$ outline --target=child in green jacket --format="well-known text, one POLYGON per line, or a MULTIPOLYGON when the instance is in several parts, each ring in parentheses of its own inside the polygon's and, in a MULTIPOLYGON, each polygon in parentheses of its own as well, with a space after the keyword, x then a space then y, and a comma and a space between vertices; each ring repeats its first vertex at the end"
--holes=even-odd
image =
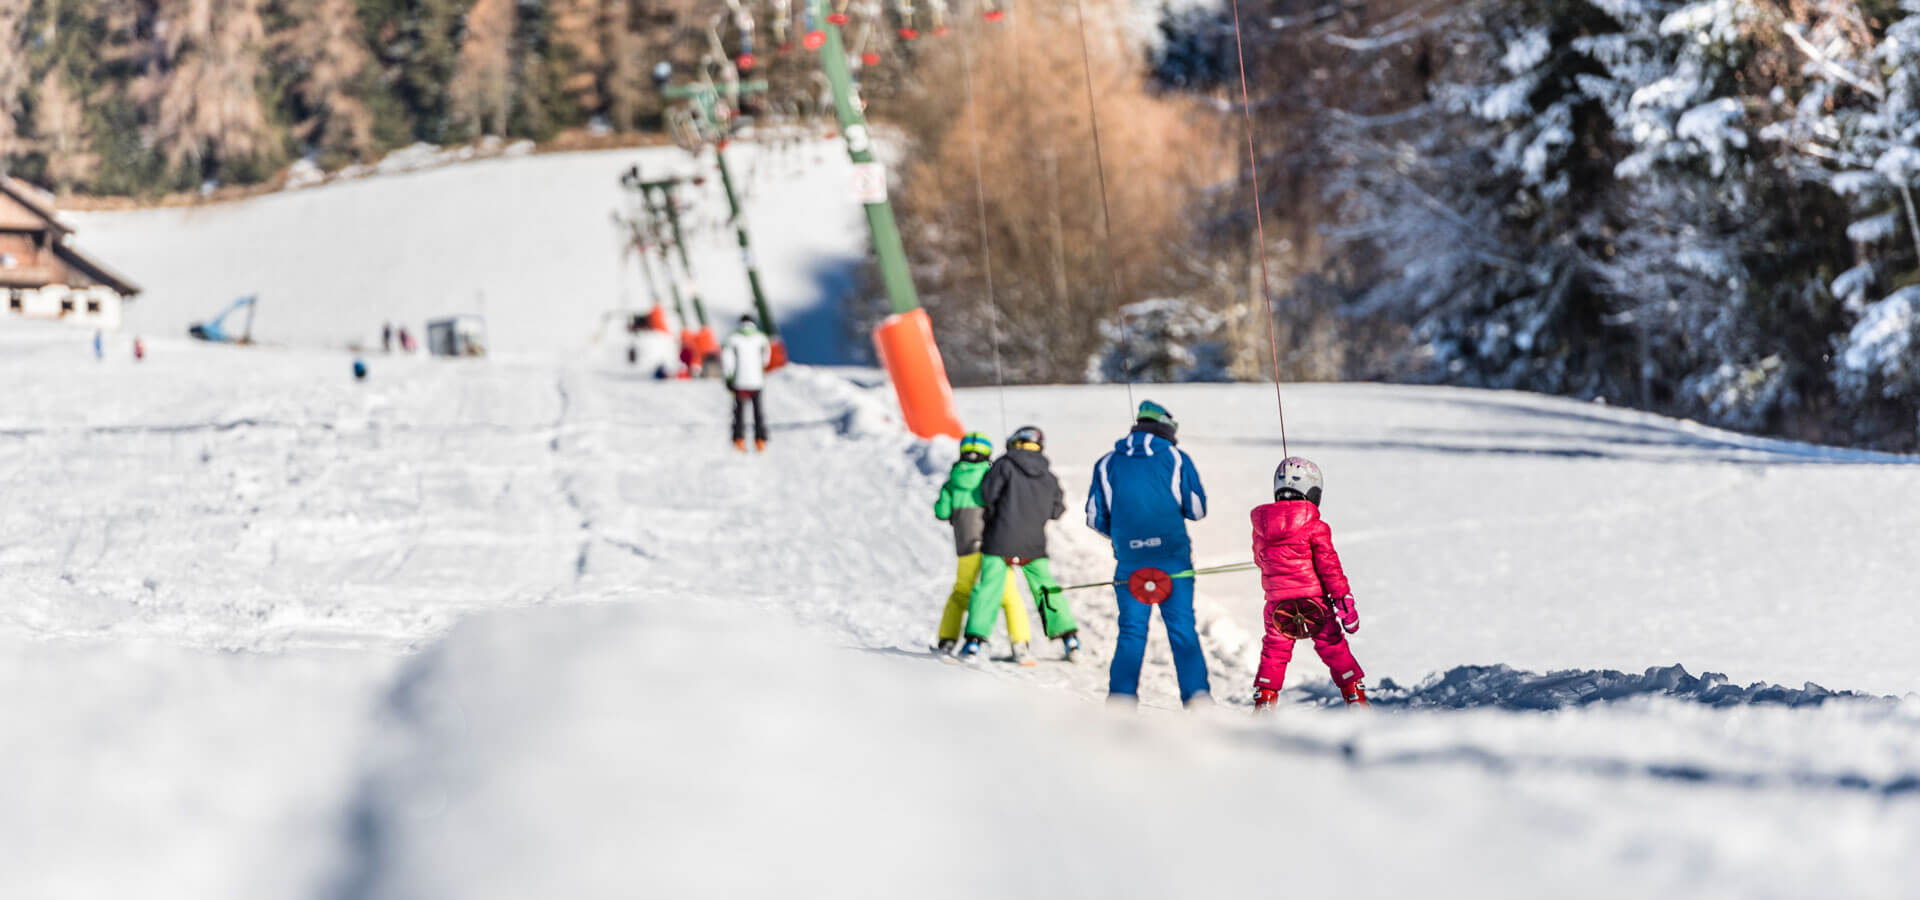
MULTIPOLYGON (((982 564, 981 546, 985 528, 985 511, 981 503, 980 485, 988 470, 993 447, 991 440, 982 434, 972 433, 963 438, 960 446, 961 458, 953 467, 936 500, 934 510, 936 517, 952 524, 957 558, 956 578, 940 624, 935 652, 949 655, 956 648, 968 607, 982 564)), ((1028 649, 1031 627, 1012 579, 1006 579, 1002 600, 1015 660, 1024 666, 1035 664, 1028 649)))

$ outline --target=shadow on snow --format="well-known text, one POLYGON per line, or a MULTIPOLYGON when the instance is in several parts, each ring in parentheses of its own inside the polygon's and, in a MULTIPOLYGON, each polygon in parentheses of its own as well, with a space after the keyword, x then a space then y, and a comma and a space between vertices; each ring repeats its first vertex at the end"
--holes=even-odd
MULTIPOLYGON (((1763 705, 1813 708, 1832 700, 1889 700, 1852 692, 1835 692, 1809 682, 1799 689, 1758 682, 1744 686, 1731 684, 1724 675, 1710 672, 1696 678, 1678 664, 1634 674, 1613 670, 1565 670, 1539 674, 1500 665, 1455 667, 1412 688, 1402 688, 1387 678, 1369 696, 1374 707, 1390 709, 1461 709, 1492 708, 1511 711, 1546 711, 1642 697, 1661 697, 1720 707, 1763 705)), ((1302 688, 1317 701, 1336 702, 1338 694, 1329 683, 1302 688)))
POLYGON ((857 289, 861 260, 853 257, 830 257, 814 262, 809 271, 814 302, 800 308, 787 308, 778 325, 794 362, 812 365, 864 365, 872 362, 872 354, 854 332, 849 309, 857 289))
MULTIPOLYGON (((1612 670, 1566 670, 1541 674, 1496 665, 1457 667, 1406 689, 1387 679, 1369 696, 1374 709, 1386 712, 1494 709, 1511 712, 1546 712, 1642 698, 1664 698, 1719 708, 1765 706, 1814 709, 1829 703, 1858 703, 1890 707, 1899 702, 1894 698, 1832 690, 1810 683, 1798 689, 1760 682, 1740 687, 1715 672, 1695 677, 1679 665, 1651 668, 1638 675, 1612 670)), ((1256 739, 1287 752, 1336 757, 1355 767, 1465 764, 1503 775, 1524 771, 1558 770, 1603 777, 1646 779, 1749 789, 1781 788, 1852 791, 1899 799, 1920 796, 1920 773, 1898 772, 1870 776, 1838 762, 1838 770, 1809 769, 1796 765, 1777 770, 1706 763, 1696 760, 1649 761, 1608 756, 1602 746, 1590 754, 1512 752, 1478 745, 1466 737, 1426 746, 1371 746, 1366 732, 1347 738, 1328 738, 1284 728, 1257 732, 1256 739)), ((1332 684, 1313 684, 1299 688, 1311 704, 1331 707, 1343 704, 1332 684)))

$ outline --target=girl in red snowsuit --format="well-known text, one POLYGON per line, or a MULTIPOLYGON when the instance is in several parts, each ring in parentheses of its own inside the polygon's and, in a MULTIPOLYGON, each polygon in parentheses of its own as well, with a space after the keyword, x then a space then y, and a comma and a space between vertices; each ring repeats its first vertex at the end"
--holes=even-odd
POLYGON ((1296 639, 1309 637, 1349 705, 1366 705, 1362 671, 1344 635, 1357 631, 1359 623, 1349 585, 1332 542, 1330 528, 1318 515, 1323 482, 1318 467, 1304 458, 1288 458, 1275 473, 1275 502, 1252 510, 1254 559, 1260 570, 1266 599, 1263 653, 1255 684, 1256 710, 1270 708, 1282 686, 1296 639))

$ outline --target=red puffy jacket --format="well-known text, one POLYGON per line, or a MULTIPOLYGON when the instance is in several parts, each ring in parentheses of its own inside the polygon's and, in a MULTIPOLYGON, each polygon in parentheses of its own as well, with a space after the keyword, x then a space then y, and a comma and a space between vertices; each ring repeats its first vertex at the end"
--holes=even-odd
POLYGON ((1267 600, 1338 598, 1350 594, 1350 586, 1333 545, 1329 526, 1319 518, 1319 508, 1308 500, 1275 502, 1255 508, 1252 513, 1254 559, 1262 574, 1262 583, 1267 600))

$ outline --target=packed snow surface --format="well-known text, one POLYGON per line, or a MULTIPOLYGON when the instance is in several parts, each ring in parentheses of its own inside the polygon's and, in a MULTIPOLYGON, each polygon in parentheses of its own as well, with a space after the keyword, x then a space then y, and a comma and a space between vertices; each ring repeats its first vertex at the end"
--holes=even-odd
MULTIPOLYGON (((1137 713, 1103 706, 1116 600, 1103 588, 1071 595, 1089 645, 1080 662, 941 664, 925 652, 951 579, 951 542, 930 504, 955 448, 905 436, 877 372, 792 366, 767 390, 774 438, 766 456, 737 455, 725 439, 726 394, 712 381, 654 381, 616 359, 537 340, 492 361, 369 355, 371 377, 355 383, 338 341, 416 301, 379 290, 301 310, 267 346, 240 349, 154 336, 137 364, 118 335, 96 362, 79 332, 18 322, 0 328, 0 464, 9 492, 0 512, 0 897, 1263 896, 1289 891, 1377 896, 1902 897, 1920 875, 1920 641, 1907 536, 1920 530, 1920 467, 1909 460, 1756 439, 1598 405, 1498 392, 1360 385, 1288 386, 1286 451, 1313 457, 1328 474, 1325 511, 1355 586, 1364 625, 1353 641, 1378 699, 1370 715, 1342 709, 1316 659, 1300 648, 1278 713, 1256 720, 1246 706, 1260 627, 1255 579, 1220 575, 1197 583, 1216 709, 1181 712, 1157 625, 1137 713)), ((1193 529, 1201 565, 1248 559, 1247 510, 1266 499, 1283 447, 1268 386, 1135 387, 1171 409, 1210 493, 1212 515, 1193 529)), ((1059 573, 1070 584, 1109 577, 1108 548, 1077 520, 1093 462, 1125 432, 1131 406, 1123 386, 961 391, 967 422, 999 437, 1028 422, 1043 426, 1072 510, 1050 535, 1059 573)), ((351 206, 460 168, 325 187, 192 215, 263 222, 307 193, 351 206)), ((488 295, 494 322, 546 308, 587 321, 605 293, 560 299, 488 295)), ((764 240, 781 278, 807 256, 780 241, 859 241, 779 218, 764 240)), ((476 185, 514 166, 585 166, 590 155, 473 164, 476 185)), ((178 212, 126 219, 128 242, 182 227, 178 212)), ((832 318, 825 295, 782 299, 783 316, 832 318)), ((194 305, 157 288, 142 316, 180 317, 194 305)), ((809 209, 768 189, 768 208, 809 209)), ((319 204, 313 223, 349 221, 319 204)))
MULTIPOLYGON (((253 335, 263 341, 318 346, 377 345, 385 321, 420 334, 425 321, 457 314, 484 315, 494 351, 576 355, 594 351, 609 313, 653 305, 638 261, 620 254, 630 235, 611 218, 630 209, 619 179, 633 165, 647 178, 685 177, 683 226, 698 290, 714 325, 728 325, 753 306, 712 152, 697 160, 675 147, 494 159, 288 191, 244 203, 76 215, 80 243, 142 285, 146 292, 127 309, 127 332, 182 337, 189 324, 212 317, 238 296, 259 296, 253 335)), ((806 362, 847 362, 837 299, 849 289, 867 244, 861 207, 843 201, 851 170, 836 141, 737 143, 726 152, 744 203, 769 298, 806 362)), ((662 265, 653 260, 664 304, 671 308, 662 265)))

